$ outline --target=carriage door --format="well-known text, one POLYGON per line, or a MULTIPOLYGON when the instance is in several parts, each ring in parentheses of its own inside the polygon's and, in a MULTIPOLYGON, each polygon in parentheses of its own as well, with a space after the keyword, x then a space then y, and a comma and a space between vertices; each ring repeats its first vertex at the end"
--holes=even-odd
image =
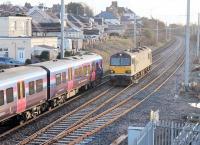
POLYGON ((73 83, 74 85, 73 79, 72 68, 69 68, 68 71, 68 91, 73 89, 73 83))
POLYGON ((94 81, 96 78, 96 65, 94 61, 92 64, 92 70, 91 81, 94 81))
POLYGON ((25 84, 23 80, 22 82, 18 82, 17 85, 17 92, 18 96, 17 107, 17 113, 21 113, 21 112, 25 111, 26 107, 25 91, 25 84))

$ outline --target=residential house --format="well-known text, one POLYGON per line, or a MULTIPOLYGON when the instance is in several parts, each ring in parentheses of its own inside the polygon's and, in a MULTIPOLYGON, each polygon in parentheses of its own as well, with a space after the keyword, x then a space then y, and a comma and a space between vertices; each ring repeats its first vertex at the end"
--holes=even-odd
POLYGON ((33 48, 40 45, 45 45, 50 46, 56 48, 57 48, 57 38, 55 37, 0 37, 0 56, 5 56, 10 57, 22 62, 25 62, 26 59, 31 59, 32 54, 34 54, 34 50, 33 48))
POLYGON ((32 37, 32 27, 31 22, 32 18, 31 17, 21 16, 10 16, 6 17, 0 17, 0 56, 4 56, 14 58, 18 60, 18 61, 25 62, 26 59, 31 59, 32 52, 32 48, 38 45, 46 45, 57 48, 57 37, 32 37))
MULTIPOLYGON (((33 36, 44 36, 51 37, 53 36, 58 38, 58 48, 60 48, 61 44, 61 40, 60 42, 61 36, 61 25, 59 17, 50 12, 44 11, 43 10, 38 8, 39 7, 33 7, 28 13, 29 16, 31 16, 33 20, 32 25, 32 31, 33 36)), ((76 49, 78 50, 82 48, 83 31, 80 30, 78 26, 81 26, 81 23, 76 21, 74 18, 68 15, 65 18, 66 22, 65 20, 65 42, 72 41, 72 43, 65 43, 72 46, 65 46, 66 48, 66 50, 71 51, 71 48, 76 49), (76 22, 75 24, 70 21, 76 22), (74 45, 74 44, 78 44, 79 45, 74 45)))
POLYGON ((31 22, 32 18, 31 17, 23 16, 10 16, 6 17, 0 17, 0 37, 15 37, 22 36, 20 37, 27 36, 31 36, 32 34, 32 29, 31 22))

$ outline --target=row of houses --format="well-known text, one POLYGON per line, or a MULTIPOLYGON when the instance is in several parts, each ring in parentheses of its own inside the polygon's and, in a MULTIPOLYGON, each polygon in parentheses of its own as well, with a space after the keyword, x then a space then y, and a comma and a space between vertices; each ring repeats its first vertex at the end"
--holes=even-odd
MULTIPOLYGON (((60 48, 61 24, 60 19, 58 15, 57 16, 48 11, 39 7, 33 7, 27 11, 25 15, 17 15, 12 13, 10 14, 6 13, 6 15, 0 14, 0 56, 10 57, 22 62, 26 62, 26 59, 31 59, 34 54, 38 54, 43 50, 47 51, 51 51, 59 53, 60 48)), ((81 49, 95 40, 101 40, 113 33, 117 33, 119 35, 124 35, 127 30, 127 25, 133 25, 135 13, 129 9, 119 8, 124 10, 123 14, 118 15, 114 15, 111 10, 115 10, 119 9, 116 2, 112 2, 111 8, 107 8, 107 10, 102 12, 94 17, 81 16, 79 15, 66 14, 64 19, 65 21, 65 51, 77 51, 81 49)))

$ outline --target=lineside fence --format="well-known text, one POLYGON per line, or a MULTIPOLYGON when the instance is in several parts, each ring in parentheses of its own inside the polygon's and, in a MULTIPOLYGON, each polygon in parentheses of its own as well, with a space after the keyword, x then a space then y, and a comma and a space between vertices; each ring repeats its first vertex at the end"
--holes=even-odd
POLYGON ((131 127, 129 127, 128 142, 129 145, 200 145, 200 124, 186 123, 177 123, 170 121, 160 121, 154 122, 150 121, 144 128, 140 128, 136 127, 137 128, 131 127))

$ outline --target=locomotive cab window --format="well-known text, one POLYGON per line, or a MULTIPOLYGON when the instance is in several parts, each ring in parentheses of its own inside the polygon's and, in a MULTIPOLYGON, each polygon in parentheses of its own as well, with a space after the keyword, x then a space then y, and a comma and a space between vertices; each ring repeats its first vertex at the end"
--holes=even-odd
POLYGON ((56 74, 56 84, 57 86, 61 84, 61 74, 56 74))
POLYGON ((0 106, 4 105, 4 91, 0 91, 0 106))
POLYGON ((10 103, 14 101, 13 90, 13 88, 10 88, 6 89, 6 95, 7 103, 10 103))
POLYGON ((36 91, 37 93, 42 91, 43 89, 43 80, 41 78, 40 80, 36 80, 36 91))
POLYGON ((35 90, 34 85, 35 87, 35 82, 33 81, 31 82, 29 82, 29 95, 33 95, 35 92, 35 90))
POLYGON ((110 65, 113 66, 130 66, 131 64, 131 57, 127 54, 116 54, 112 56, 110 61, 110 65))

